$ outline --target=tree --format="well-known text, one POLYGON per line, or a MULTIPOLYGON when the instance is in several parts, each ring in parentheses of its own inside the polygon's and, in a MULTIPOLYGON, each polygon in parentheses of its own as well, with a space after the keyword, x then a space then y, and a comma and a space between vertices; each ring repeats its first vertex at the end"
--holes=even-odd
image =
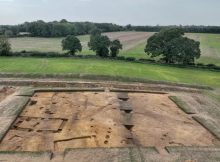
POLYGON ((131 31, 132 30, 132 26, 133 25, 129 24, 125 26, 125 28, 127 31, 131 31))
POLYGON ((170 52, 170 58, 171 62, 176 62, 182 64, 186 64, 193 63, 195 62, 195 58, 197 59, 200 57, 201 53, 199 46, 200 46, 200 43, 191 39, 185 37, 182 37, 174 39, 168 43, 167 47, 170 52))
POLYGON ((109 47, 111 42, 109 38, 106 36, 102 36, 101 34, 97 34, 95 35, 91 35, 90 38, 90 43, 89 41, 88 45, 90 49, 91 50, 95 51, 97 56, 106 57, 109 55, 109 47))
POLYGON ((163 60, 167 63, 183 63, 185 64, 190 63, 194 63, 195 58, 199 58, 201 54, 200 47, 199 49, 200 43, 191 39, 187 38, 184 37, 184 33, 183 30, 176 28, 167 28, 169 29, 164 29, 160 31, 161 32, 155 34, 151 37, 149 38, 145 49, 145 52, 152 57, 157 57, 162 55, 161 60, 163 60))
POLYGON ((63 19, 59 21, 61 22, 59 23, 67 23, 69 22, 65 19, 63 19))
POLYGON ((116 57, 119 52, 120 49, 122 49, 122 45, 120 41, 118 40, 114 40, 113 42, 112 40, 110 47, 111 53, 111 57, 116 57))
POLYGON ((5 56, 6 56, 10 54, 11 46, 7 38, 8 37, 2 36, 0 36, 0 55, 5 56))
POLYGON ((70 54, 75 55, 76 52, 81 52, 82 50, 82 46, 79 39, 76 37, 72 35, 70 35, 66 37, 62 42, 63 51, 64 50, 70 51, 69 52, 70 54))

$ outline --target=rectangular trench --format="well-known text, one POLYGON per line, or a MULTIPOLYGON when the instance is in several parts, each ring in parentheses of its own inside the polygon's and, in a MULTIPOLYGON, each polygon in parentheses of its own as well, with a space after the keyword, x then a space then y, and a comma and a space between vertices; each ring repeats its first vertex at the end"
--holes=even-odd
POLYGON ((43 92, 41 93, 35 93, 31 100, 12 126, 0 144, 0 151, 43 151, 62 152, 69 148, 99 148, 122 147, 150 147, 154 146, 158 148, 164 148, 167 146, 213 146, 218 142, 216 138, 189 116, 183 112, 169 99, 167 94, 137 93, 98 92, 43 92))

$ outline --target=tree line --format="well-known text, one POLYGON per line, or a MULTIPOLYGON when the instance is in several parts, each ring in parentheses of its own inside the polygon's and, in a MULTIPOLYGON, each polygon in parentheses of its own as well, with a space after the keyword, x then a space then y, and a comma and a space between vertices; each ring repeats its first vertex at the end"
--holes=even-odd
POLYGON ((183 25, 177 26, 158 26, 160 25, 154 26, 135 26, 129 25, 123 26, 110 23, 103 23, 81 22, 70 22, 64 19, 60 21, 46 22, 45 22, 41 20, 32 22, 26 22, 22 24, 18 25, 1 25, 0 28, 0 34, 4 34, 10 37, 14 37, 19 36, 19 33, 30 33, 30 36, 37 37, 65 37, 69 35, 79 35, 90 34, 91 30, 98 29, 102 31, 100 32, 105 32, 126 31, 137 31, 154 32, 158 32, 161 30, 169 27, 182 29, 184 32, 201 33, 220 33, 220 26, 181 26, 183 25))
POLYGON ((41 20, 33 22, 26 22, 22 24, 18 25, 7 26, 0 26, 0 33, 3 34, 7 35, 9 37, 13 37, 19 36, 19 33, 30 33, 30 36, 35 37, 65 37, 69 35, 83 35, 88 34, 93 30, 97 28, 101 30, 103 32, 107 32, 122 31, 124 27, 110 23, 102 23, 82 22, 69 22, 66 20, 57 21, 49 22, 45 22, 41 20))

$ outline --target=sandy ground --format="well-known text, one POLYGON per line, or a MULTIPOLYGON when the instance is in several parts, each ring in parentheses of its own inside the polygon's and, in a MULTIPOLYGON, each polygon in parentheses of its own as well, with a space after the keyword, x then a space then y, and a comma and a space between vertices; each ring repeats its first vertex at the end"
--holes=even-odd
POLYGON ((142 146, 155 146, 160 149, 166 146, 211 146, 218 142, 206 129, 201 126, 188 115, 183 112, 182 110, 178 109, 176 105, 170 100, 169 100, 167 95, 145 94, 130 94, 130 98, 132 98, 132 104, 134 108, 135 106, 133 117, 134 126, 132 130, 132 134, 134 135, 134 139, 138 139, 137 143, 142 146))
POLYGON ((216 139, 209 132, 196 122, 192 118, 181 111, 166 95, 139 93, 121 94, 106 92, 78 92, 76 93, 38 93, 34 95, 29 103, 3 140, 0 146, 0 151, 45 151, 62 152, 67 148, 76 148, 119 147, 142 146, 155 146, 159 149, 169 146, 212 146, 216 144, 216 139), (122 111, 122 108, 127 110, 122 111))
POLYGON ((117 109, 118 103, 114 101, 118 97, 113 93, 39 93, 34 96, 27 107, 16 122, 13 128, 9 132, 3 141, 0 147, 1 150, 31 151, 44 151, 48 150, 57 151, 63 151, 67 148, 108 147, 122 147, 127 145, 122 142, 126 140, 126 128, 121 124, 121 114, 119 109, 117 109))
POLYGON ((14 88, 6 87, 0 87, 0 102, 3 100, 9 95, 15 92, 15 89, 14 88))

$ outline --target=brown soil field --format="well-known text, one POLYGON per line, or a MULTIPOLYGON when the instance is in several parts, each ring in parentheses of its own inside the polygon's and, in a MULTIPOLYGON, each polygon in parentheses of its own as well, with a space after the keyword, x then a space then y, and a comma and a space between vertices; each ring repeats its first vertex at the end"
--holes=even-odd
POLYGON ((0 144, 0 151, 45 151, 62 152, 68 148, 105 148, 118 147, 155 146, 160 150, 167 146, 214 146, 217 141, 215 137, 199 124, 177 107, 177 105, 169 99, 167 94, 133 93, 99 92, 48 92, 36 93, 15 122, 0 144))
POLYGON ((114 32, 110 33, 106 33, 103 35, 107 35, 111 40, 118 39, 120 40, 123 45, 123 50, 126 51, 131 49, 142 43, 147 42, 147 39, 155 33, 152 32, 114 32))

